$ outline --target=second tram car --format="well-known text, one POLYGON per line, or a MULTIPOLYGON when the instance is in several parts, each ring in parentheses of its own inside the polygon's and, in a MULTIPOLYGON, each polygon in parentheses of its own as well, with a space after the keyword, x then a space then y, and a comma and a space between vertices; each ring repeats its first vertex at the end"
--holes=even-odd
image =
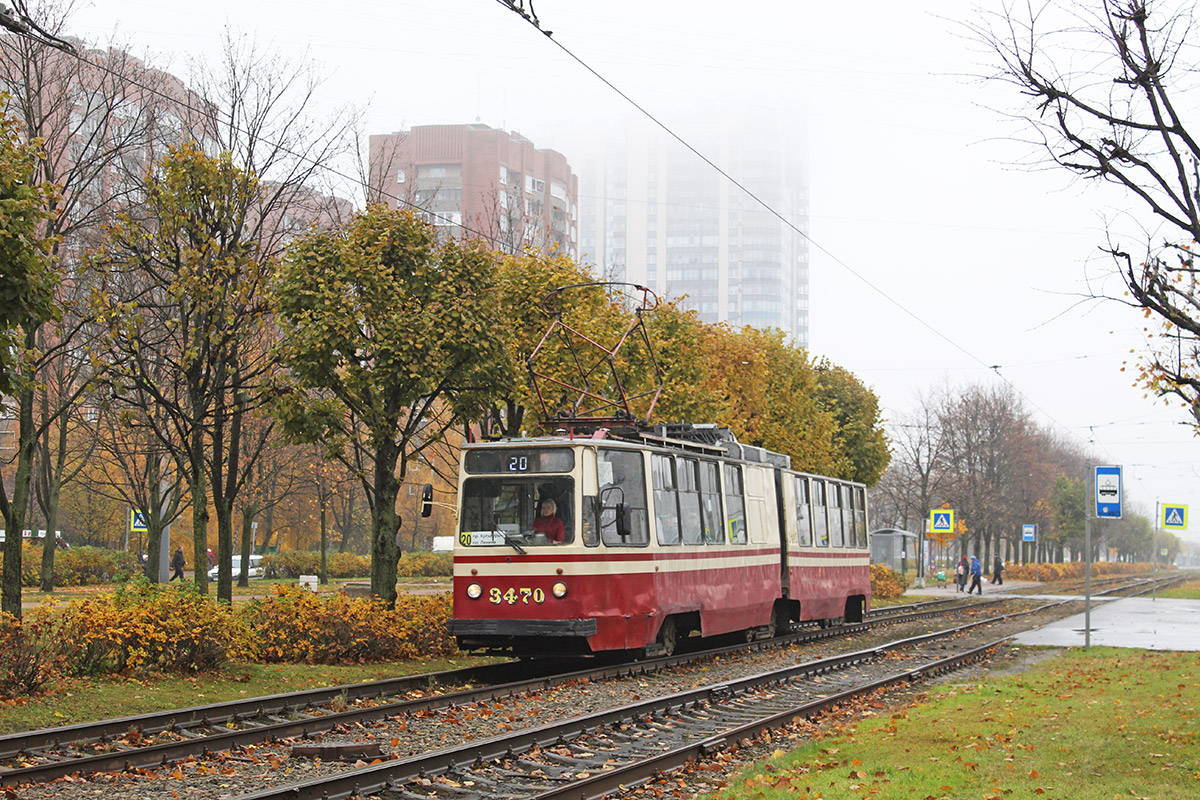
POLYGON ((861 484, 792 471, 788 456, 741 444, 723 428, 683 425, 619 436, 602 429, 586 437, 558 436, 469 444, 463 449, 459 485, 459 530, 454 555, 453 633, 462 649, 530 655, 585 654, 625 651, 648 655, 671 654, 681 638, 745 632, 747 638, 766 638, 794 620, 859 621, 870 608, 866 491, 861 484))

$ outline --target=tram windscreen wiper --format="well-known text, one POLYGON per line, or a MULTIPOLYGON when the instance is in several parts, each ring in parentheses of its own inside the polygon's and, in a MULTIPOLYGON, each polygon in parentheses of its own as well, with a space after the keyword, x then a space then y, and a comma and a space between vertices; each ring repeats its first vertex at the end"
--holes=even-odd
POLYGON ((516 538, 504 532, 504 541, 521 555, 527 555, 526 551, 519 543, 516 538))

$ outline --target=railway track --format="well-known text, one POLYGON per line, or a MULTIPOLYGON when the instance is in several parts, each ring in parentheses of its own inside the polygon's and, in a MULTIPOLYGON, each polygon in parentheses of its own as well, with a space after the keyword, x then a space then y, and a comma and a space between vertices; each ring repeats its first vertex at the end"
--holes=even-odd
MULTIPOLYGON (((1099 597, 1117 594, 1127 590, 1134 593, 1126 596, 1135 596, 1152 591, 1155 587, 1160 588, 1177 584, 1190 578, 1187 573, 1173 573, 1156 578, 1143 575, 1133 576, 1114 576, 1092 579, 1092 594, 1099 597)), ((1085 589, 1085 582, 1081 578, 1057 582, 1012 590, 1009 595, 1082 594, 1085 589)))
POLYGON ((47 781, 69 775, 158 767, 167 763, 266 742, 312 736, 344 726, 362 724, 400 714, 411 714, 542 691, 568 682, 595 681, 646 674, 738 653, 813 642, 861 633, 875 627, 932 618, 966 608, 980 608, 980 604, 941 600, 885 609, 871 615, 865 623, 824 628, 813 625, 771 639, 684 652, 669 657, 580 668, 580 662, 541 660, 503 663, 357 684, 275 695, 131 717, 0 736, 0 787, 47 781))
POLYGON ((997 615, 956 627, 797 665, 791 665, 739 679, 715 682, 695 689, 436 751, 412 758, 389 761, 238 796, 240 800, 322 800, 370 796, 401 800, 481 800, 497 796, 519 800, 578 800, 629 789, 760 732, 817 714, 836 704, 896 684, 905 684, 976 661, 1007 640, 1007 636, 962 646, 950 655, 929 656, 927 649, 951 647, 955 638, 972 629, 1064 604, 1060 601, 1034 609, 997 615))

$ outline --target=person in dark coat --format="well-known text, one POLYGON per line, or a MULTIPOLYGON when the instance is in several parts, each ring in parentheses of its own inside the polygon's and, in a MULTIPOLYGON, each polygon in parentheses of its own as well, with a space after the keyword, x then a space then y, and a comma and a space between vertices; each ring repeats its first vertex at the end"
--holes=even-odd
POLYGON ((1004 567, 1003 563, 1000 557, 997 555, 993 561, 991 584, 1003 585, 1003 580, 1002 575, 1004 567))
POLYGON ((956 592, 962 592, 966 588, 969 572, 969 564, 966 556, 964 554, 956 568, 955 583, 956 581, 956 592))
POLYGON ((169 582, 179 578, 183 583, 184 579, 183 571, 185 564, 185 558, 182 547, 178 547, 172 557, 170 562, 170 566, 173 570, 173 574, 169 580, 169 582))
POLYGON ((982 595, 981 579, 982 575, 982 566, 978 558, 973 556, 970 563, 970 571, 971 583, 967 593, 971 594, 974 590, 978 589, 978 594, 982 595))

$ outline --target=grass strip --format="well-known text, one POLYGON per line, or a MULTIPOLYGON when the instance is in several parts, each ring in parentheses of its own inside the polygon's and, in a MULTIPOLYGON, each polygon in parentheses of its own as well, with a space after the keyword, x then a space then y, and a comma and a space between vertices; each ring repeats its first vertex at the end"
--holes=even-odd
POLYGON ((234 663, 219 671, 192 676, 157 675, 146 678, 118 677, 64 678, 40 696, 0 701, 0 734, 5 734, 140 714, 302 690, 460 668, 497 660, 471 657, 339 665, 271 664, 234 663))
POLYGON ((734 783, 709 797, 721 800, 834 800, 871 797, 934 800, 1036 798, 1047 800, 1099 800, 1116 799, 1191 800, 1200 794, 1200 654, 1093 647, 1090 651, 1072 650, 1021 673, 968 684, 941 684, 914 706, 838 727, 830 735, 790 751, 780 750, 744 771, 734 783))
POLYGON ((1175 587, 1169 588, 1159 592, 1158 596, 1163 598, 1200 600, 1200 579, 1188 581, 1175 587))

